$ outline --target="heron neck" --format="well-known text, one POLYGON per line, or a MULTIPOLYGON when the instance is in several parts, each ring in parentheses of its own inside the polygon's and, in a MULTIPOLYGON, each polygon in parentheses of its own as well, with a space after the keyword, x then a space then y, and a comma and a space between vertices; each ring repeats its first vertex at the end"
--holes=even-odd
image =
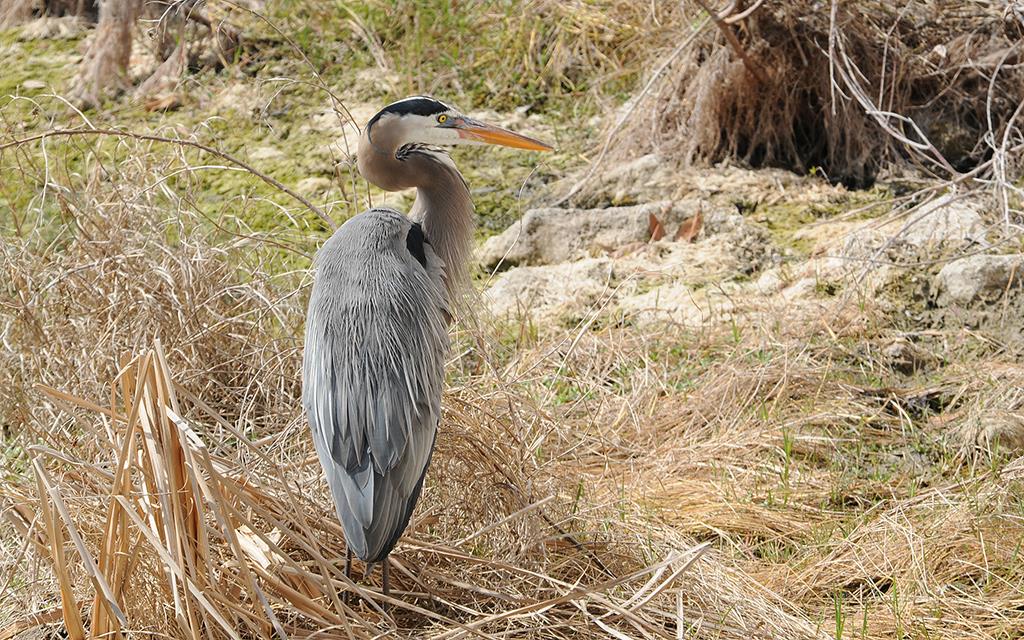
POLYGON ((412 188, 417 188, 417 197, 409 216, 423 225, 424 232, 434 251, 445 264, 446 285, 450 298, 454 300, 459 289, 467 280, 467 263, 472 243, 474 227, 474 212, 471 197, 466 183, 449 158, 432 151, 410 151, 400 160, 397 155, 405 135, 399 127, 381 128, 374 126, 373 131, 368 127, 360 138, 358 165, 363 176, 372 183, 387 191, 397 191, 412 188))
POLYGON ((472 244, 474 228, 474 209, 470 193, 465 181, 456 168, 425 155, 421 158, 410 157, 418 154, 411 154, 405 162, 412 162, 418 166, 417 174, 424 177, 417 185, 417 197, 410 213, 411 218, 421 223, 427 238, 435 252, 445 264, 446 285, 450 296, 454 296, 459 288, 467 282, 467 265, 472 244))

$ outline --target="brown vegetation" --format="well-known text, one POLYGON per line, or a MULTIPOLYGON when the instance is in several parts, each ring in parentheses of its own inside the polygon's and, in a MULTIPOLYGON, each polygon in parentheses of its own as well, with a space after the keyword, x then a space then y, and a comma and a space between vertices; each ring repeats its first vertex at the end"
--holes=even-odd
MULTIPOLYGON (((263 238, 217 239, 184 207, 170 218, 147 182, 146 141, 129 141, 135 162, 121 165, 118 183, 96 182, 66 200, 80 230, 55 253, 34 234, 4 245, 3 335, 16 349, 3 353, 0 405, 8 427, 25 435, 32 466, 8 473, 3 484, 5 581, 28 581, 5 597, 8 612, 51 612, 59 593, 66 632, 156 632, 176 637, 371 637, 390 627, 403 636, 668 637, 745 638, 1004 637, 1024 627, 1020 604, 1021 462, 1003 463, 1002 445, 971 430, 993 415, 1020 412, 1020 397, 998 391, 1024 382, 1020 366, 995 357, 939 371, 931 386, 886 386, 871 379, 901 384, 882 353, 888 334, 883 313, 858 301, 811 313, 765 310, 738 323, 749 330, 710 327, 701 335, 678 331, 659 337, 625 328, 589 329, 589 320, 565 337, 517 339, 513 350, 493 342, 502 327, 464 328, 437 453, 421 507, 392 561, 395 598, 385 600, 374 587, 376 575, 351 584, 342 575, 344 543, 310 447, 299 399, 300 328, 306 299, 295 275, 269 276, 263 238)), ((53 617, 8 614, 9 631, 53 624, 53 617)))
POLYGON ((674 50, 667 60, 653 87, 634 109, 618 138, 617 158, 658 150, 686 162, 738 159, 756 166, 780 166, 802 173, 819 166, 830 179, 854 186, 871 185, 879 171, 895 160, 909 160, 944 178, 969 170, 990 158, 1024 102, 1024 73, 1019 66, 1021 47, 1004 31, 1001 3, 891 3, 887 2, 825 3, 804 1, 795 3, 733 3, 731 12, 703 28, 691 45, 674 50))

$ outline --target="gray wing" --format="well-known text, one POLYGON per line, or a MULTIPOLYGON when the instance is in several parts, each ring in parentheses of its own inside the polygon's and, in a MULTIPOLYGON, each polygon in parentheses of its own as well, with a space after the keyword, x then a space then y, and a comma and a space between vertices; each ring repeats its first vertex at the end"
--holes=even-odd
POLYGON ((347 221, 317 254, 316 276, 308 311, 303 370, 303 397, 315 445, 329 483, 350 548, 362 560, 374 563, 389 554, 408 523, 430 461, 438 424, 448 338, 440 261, 428 246, 418 248, 419 257, 411 253, 410 221, 396 212, 373 209, 347 221))

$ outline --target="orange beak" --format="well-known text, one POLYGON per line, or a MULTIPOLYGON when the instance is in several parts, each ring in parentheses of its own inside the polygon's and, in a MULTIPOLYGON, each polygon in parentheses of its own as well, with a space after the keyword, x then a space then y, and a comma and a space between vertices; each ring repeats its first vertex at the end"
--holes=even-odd
POLYGON ((453 126, 458 132, 459 136, 464 139, 528 150, 539 151, 552 151, 553 147, 538 140, 512 132, 506 129, 484 123, 467 118, 463 118, 453 126))

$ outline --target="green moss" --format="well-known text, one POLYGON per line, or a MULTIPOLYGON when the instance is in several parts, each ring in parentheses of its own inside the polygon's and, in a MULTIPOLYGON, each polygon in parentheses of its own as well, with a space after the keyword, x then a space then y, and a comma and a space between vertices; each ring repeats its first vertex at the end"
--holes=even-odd
MULTIPOLYGON (((43 39, 19 40, 20 29, 0 30, 0 54, 3 58, 4 71, 0 76, 0 105, 6 106, 14 96, 31 97, 61 89, 71 78, 75 69, 75 63, 79 57, 77 53, 79 39, 43 39)), ((31 103, 26 103, 20 113, 29 113, 32 109, 31 103)))
MULTIPOLYGON (((0 54, 4 68, 0 75, 0 140, 25 137, 40 128, 65 121, 66 104, 44 94, 61 93, 75 69, 77 40, 19 40, 20 29, 0 30, 0 54)), ((44 221, 59 219, 64 215, 55 197, 39 201, 43 186, 42 179, 46 169, 42 153, 20 149, 9 149, 0 153, 0 211, 9 210, 13 215, 0 215, 0 235, 25 232, 25 226, 34 224, 38 215, 27 212, 30 203, 36 200, 44 221)), ((59 165, 62 149, 53 149, 51 154, 59 165)), ((52 174, 60 174, 60 166, 50 167, 52 174)), ((70 155, 78 155, 74 149, 70 155)))
POLYGON ((881 207, 873 209, 869 205, 885 202, 891 197, 887 189, 880 187, 865 191, 842 192, 823 202, 783 201, 766 204, 744 202, 736 203, 739 210, 767 227, 775 244, 796 254, 806 256, 810 254, 814 243, 812 239, 796 237, 797 232, 811 224, 829 219, 858 210, 858 214, 846 219, 854 220, 870 218, 882 211, 881 207))

